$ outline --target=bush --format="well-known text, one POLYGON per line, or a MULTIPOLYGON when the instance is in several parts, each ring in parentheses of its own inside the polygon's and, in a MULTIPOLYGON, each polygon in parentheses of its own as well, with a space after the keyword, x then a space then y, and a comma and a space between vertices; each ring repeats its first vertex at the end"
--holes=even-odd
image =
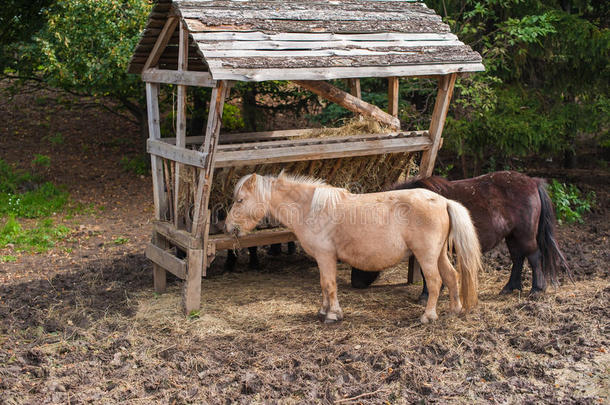
POLYGON ((584 223, 583 215, 590 211, 595 202, 595 192, 590 192, 583 196, 581 191, 575 185, 571 184, 559 183, 557 180, 553 179, 548 188, 549 195, 554 204, 559 224, 566 223, 574 223, 572 222, 584 223))

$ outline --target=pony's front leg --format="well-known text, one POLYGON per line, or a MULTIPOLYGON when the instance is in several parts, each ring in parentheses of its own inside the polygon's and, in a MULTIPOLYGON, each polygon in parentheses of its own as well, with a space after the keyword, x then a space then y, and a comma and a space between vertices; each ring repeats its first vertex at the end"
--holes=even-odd
POLYGON ((316 257, 320 272, 320 281, 323 299, 322 302, 322 307, 319 312, 319 315, 324 316, 324 323, 334 323, 343 319, 343 313, 338 301, 337 294, 337 287, 336 280, 337 268, 336 270, 337 261, 336 257, 330 255, 328 256, 316 257))

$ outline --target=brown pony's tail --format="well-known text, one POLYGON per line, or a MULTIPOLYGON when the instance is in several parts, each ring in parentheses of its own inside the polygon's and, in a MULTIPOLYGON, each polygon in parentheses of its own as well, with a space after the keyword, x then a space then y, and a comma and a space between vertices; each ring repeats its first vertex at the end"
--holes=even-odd
POLYGON ((571 280, 573 281, 572 273, 568 265, 564 256, 559 248, 555 238, 555 228, 556 218, 552 202, 546 190, 546 182, 542 179, 536 179, 541 204, 541 208, 537 236, 538 247, 541 253, 542 261, 542 270, 546 278, 554 284, 558 284, 558 274, 561 267, 563 267, 571 280))
POLYGON ((454 247, 458 260, 458 270, 460 273, 460 297, 464 310, 468 311, 477 305, 478 298, 477 294, 478 288, 478 272, 482 268, 481 255, 481 250, 475 227, 472 222, 469 212, 463 205, 455 201, 447 200, 447 208, 451 224, 451 228, 448 241, 449 251, 454 247))

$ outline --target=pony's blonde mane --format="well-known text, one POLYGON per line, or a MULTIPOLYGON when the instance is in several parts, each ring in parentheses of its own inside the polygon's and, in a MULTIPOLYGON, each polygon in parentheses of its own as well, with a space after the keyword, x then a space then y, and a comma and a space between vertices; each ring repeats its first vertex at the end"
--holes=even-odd
MULTIPOLYGON (((277 177, 257 175, 255 177, 254 192, 261 201, 268 201, 271 197, 271 192, 273 184, 276 179, 292 183, 312 185, 315 186, 311 204, 311 210, 316 213, 325 208, 334 209, 347 191, 346 189, 334 187, 329 185, 323 180, 307 176, 286 174, 282 171, 277 177)), ((237 183, 234 190, 234 199, 243 186, 254 174, 250 174, 241 178, 237 183)))
POLYGON ((324 180, 302 175, 291 175, 287 174, 282 171, 278 177, 278 179, 294 183, 312 185, 316 187, 312 198, 311 207, 312 212, 318 212, 326 207, 333 210, 335 208, 346 191, 345 189, 334 187, 327 184, 324 180))

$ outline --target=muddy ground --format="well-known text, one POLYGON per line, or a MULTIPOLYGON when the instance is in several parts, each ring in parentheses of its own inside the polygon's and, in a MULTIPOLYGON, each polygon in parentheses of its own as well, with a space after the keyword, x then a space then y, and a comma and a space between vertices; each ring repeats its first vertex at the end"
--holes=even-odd
MULTIPOLYGON (((0 254, 17 254, 17 262, 0 264, 0 403, 291 403, 608 403, 610 399, 610 285, 608 281, 610 256, 610 177, 607 171, 566 171, 550 168, 532 173, 566 180, 597 193, 598 205, 583 223, 559 228, 559 241, 575 274, 575 284, 566 281, 535 301, 520 293, 502 297, 497 294, 508 278, 510 261, 504 247, 487 254, 481 279, 480 308, 464 318, 449 317, 446 293, 440 301, 438 322, 425 326, 417 321, 423 309, 415 302, 421 286, 405 285, 406 269, 403 265, 386 271, 373 288, 363 291, 350 289, 348 267, 342 266, 339 273, 339 298, 347 318, 336 327, 319 323, 315 315, 321 297, 316 264, 302 254, 271 257, 261 251, 263 270, 248 271, 246 254, 241 254, 238 272, 223 273, 223 258, 217 259, 204 282, 201 315, 187 320, 180 311, 181 284, 173 279, 164 295, 153 294, 150 264, 141 253, 150 236, 151 188, 149 179, 122 170, 120 158, 139 154, 138 130, 105 111, 89 107, 83 99, 59 103, 54 93, 18 96, 12 103, 0 103, 0 157, 27 169, 34 153, 50 155, 53 164, 46 175, 58 184, 66 184, 74 203, 81 202, 91 208, 72 216, 58 215, 55 219, 73 229, 69 238, 45 254, 18 254, 6 248, 0 254), (58 146, 44 140, 45 135, 61 132, 66 142, 58 146)), ((530 271, 525 274, 525 289, 529 289, 530 271)))

